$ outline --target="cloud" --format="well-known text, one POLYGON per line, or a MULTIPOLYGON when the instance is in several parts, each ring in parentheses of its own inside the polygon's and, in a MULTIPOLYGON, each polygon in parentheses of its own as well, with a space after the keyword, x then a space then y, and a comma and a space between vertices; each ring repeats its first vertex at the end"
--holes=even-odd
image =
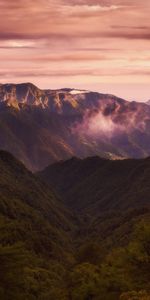
MULTIPOLYGON (((74 40, 75 42, 80 38, 84 39, 87 38, 91 39, 95 38, 126 39, 149 40, 149 26, 143 23, 144 24, 138 26, 134 25, 139 13, 138 6, 132 12, 131 8, 135 1, 124 1, 124 6, 122 1, 57 1, 55 2, 51 0, 25 0, 27 1, 19 0, 13 2, 8 0, 6 1, 0 1, 0 40, 32 40, 38 43, 42 40, 52 41, 53 40, 74 40), (132 22, 130 26, 124 24, 120 25, 121 22, 126 23, 126 17, 132 22), (141 27, 148 31, 146 32, 141 31, 141 27), (120 23, 116 24, 117 20, 120 23), (129 27, 130 27, 130 31, 128 32, 129 27)), ((146 17, 144 22, 147 22, 146 17)))
POLYGON ((83 135, 88 136, 86 137, 98 138, 103 136, 107 137, 107 139, 111 138, 113 135, 118 133, 119 130, 121 132, 123 129, 124 128, 120 125, 114 124, 116 123, 112 120, 111 116, 104 116, 102 112, 100 110, 96 115, 89 117, 88 114, 85 114, 83 119, 82 123, 78 123, 75 128, 72 129, 74 133, 76 133, 82 136, 83 135))
POLYGON ((44 69, 36 67, 28 68, 25 67, 26 63, 25 64, 23 70, 17 70, 13 69, 9 70, 9 69, 0 70, 0 76, 1 78, 5 77, 18 78, 29 78, 33 77, 38 78, 61 78, 66 77, 64 78, 78 77, 78 78, 86 76, 87 77, 98 77, 96 78, 105 77, 113 77, 111 78, 118 77, 139 76, 146 76, 144 77, 150 76, 150 70, 142 70, 138 69, 132 70, 134 69, 125 70, 125 71, 113 69, 108 71, 103 70, 85 69, 76 69, 62 70, 56 69, 58 70, 52 70, 44 69))
POLYGON ((126 25, 115 25, 111 26, 112 28, 113 29, 126 29, 141 30, 150 30, 150 26, 142 26, 130 25, 132 26, 126 25))
POLYGON ((109 37, 110 38, 127 39, 144 40, 150 40, 150 32, 143 33, 141 32, 137 32, 139 33, 133 32, 120 31, 118 31, 113 32, 104 32, 99 35, 107 38, 109 37))
MULTIPOLYGON (((97 86, 103 82, 119 85, 120 81, 139 83, 144 81, 149 82, 149 70, 150 68, 148 50, 149 52, 150 26, 149 15, 150 1, 132 0, 25 0, 18 0, 14 1, 10 0, 0 0, 0 50, 1 78, 6 75, 18 80, 19 77, 38 80, 45 84, 48 77, 56 84, 66 85, 70 81, 74 86, 82 81, 83 87, 89 85, 97 86)), ((137 93, 135 89, 131 93, 137 93)))
POLYGON ((71 5, 66 5, 61 8, 61 12, 66 15, 77 16, 79 18, 80 16, 84 17, 85 16, 87 17, 95 15, 93 16, 96 16, 100 14, 100 13, 114 11, 122 8, 122 6, 113 5, 109 6, 95 5, 90 5, 85 4, 81 5, 77 5, 69 6, 71 5))
MULTIPOLYGON (((85 52, 87 53, 79 52, 73 52, 73 53, 55 54, 47 54, 43 56, 44 55, 34 55, 29 58, 29 57, 24 58, 25 61, 40 62, 68 62, 83 62, 99 61, 103 61, 107 60, 108 61, 113 59, 114 58, 110 55, 104 55, 97 53, 94 55, 93 56, 93 52, 85 52)), ((17 61, 22 60, 22 56, 17 56, 16 59, 17 61)), ((18 45, 17 48, 23 47, 23 45, 18 45)), ((16 47, 14 44, 12 47, 16 47)))
POLYGON ((99 104, 92 108, 86 110, 83 117, 82 121, 75 124, 75 125, 72 129, 73 133, 86 138, 94 139, 98 140, 99 138, 103 138, 103 141, 112 139, 116 136, 120 136, 127 133, 131 134, 134 129, 136 128, 142 132, 145 128, 148 120, 150 120, 143 114, 143 110, 141 110, 141 106, 136 104, 136 107, 131 106, 130 103, 121 100, 121 104, 113 97, 108 95, 103 99, 99 100, 99 104))

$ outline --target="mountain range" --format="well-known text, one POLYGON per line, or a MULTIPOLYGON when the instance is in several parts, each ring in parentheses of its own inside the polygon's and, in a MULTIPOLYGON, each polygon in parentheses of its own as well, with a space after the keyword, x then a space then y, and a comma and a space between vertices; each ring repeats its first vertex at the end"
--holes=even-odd
POLYGON ((90 157, 85 159, 73 158, 66 161, 57 162, 40 172, 33 174, 20 162, 9 153, 4 151, 0 151, 0 266, 0 299, 7 300, 48 300, 52 299, 63 300, 149 300, 150 290, 149 274, 150 260, 150 159, 139 159, 117 160, 113 161, 98 157, 90 157))
POLYGON ((7 300, 133 300, 150 300, 150 283, 149 279, 150 261, 150 131, 150 107, 149 103, 130 102, 112 95, 82 90, 64 88, 57 90, 42 90, 30 83, 21 84, 0 84, 0 150, 0 215, 0 299, 7 300))
POLYGON ((37 171, 42 169, 50 164, 60 160, 65 160, 75 156, 81 158, 98 155, 105 158, 115 159, 134 158, 143 158, 150 155, 150 107, 147 103, 129 102, 112 95, 82 90, 70 89, 65 88, 57 90, 42 90, 30 83, 25 83, 21 84, 0 84, 0 148, 9 151, 19 159, 32 171, 37 171))

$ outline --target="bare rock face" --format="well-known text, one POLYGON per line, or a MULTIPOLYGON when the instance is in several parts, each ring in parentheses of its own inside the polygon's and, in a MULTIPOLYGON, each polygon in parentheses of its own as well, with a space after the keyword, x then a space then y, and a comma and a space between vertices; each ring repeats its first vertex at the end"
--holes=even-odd
POLYGON ((1 102, 5 102, 6 106, 11 107, 15 107, 13 108, 19 109, 19 104, 17 98, 16 91, 16 87, 14 86, 9 86, 8 84, 8 89, 5 90, 3 86, 0 86, 0 100, 1 102))
POLYGON ((139 158, 140 157, 146 157, 150 155, 150 106, 144 103, 130 102, 112 95, 74 89, 42 90, 30 83, 25 83, 21 84, 0 84, 0 148, 11 152, 26 164, 30 169, 35 170, 41 169, 52 162, 68 158, 73 156, 84 157, 95 155, 113 159, 129 157, 139 158))
POLYGON ((42 91, 33 85, 29 83, 25 84, 20 84, 16 85, 12 84, 5 84, 0 86, 0 97, 1 101, 5 101, 9 100, 9 106, 13 105, 14 101, 18 103, 18 107, 24 107, 25 105, 38 106, 45 107, 44 103, 44 99, 41 97, 45 94, 42 91))

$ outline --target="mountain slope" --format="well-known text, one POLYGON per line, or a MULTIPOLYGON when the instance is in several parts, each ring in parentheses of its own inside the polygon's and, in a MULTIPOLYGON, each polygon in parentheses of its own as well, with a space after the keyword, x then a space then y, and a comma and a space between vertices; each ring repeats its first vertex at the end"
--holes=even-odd
MULTIPOLYGON (((61 194, 70 201, 69 203, 74 209, 85 210, 85 206, 92 205, 98 201, 102 201, 103 197, 105 197, 105 204, 107 196, 111 193, 111 199, 113 193, 116 200, 115 209, 119 209, 119 201, 126 207, 135 205, 138 203, 124 200, 123 202, 124 197, 130 197, 130 193, 136 195, 140 202, 138 204, 145 205, 149 203, 149 197, 150 189, 149 185, 150 167, 150 158, 142 159, 130 159, 111 161, 113 160, 102 159, 98 157, 91 157, 84 159, 73 158, 67 161, 62 161, 51 165, 37 174, 41 177, 61 194), (144 197, 146 190, 147 192, 147 197, 144 197), (84 198, 86 202, 84 207, 84 198), (141 188, 144 184, 144 189, 141 188), (87 198, 89 202, 87 204, 87 198)), ((113 202, 107 204, 111 210, 113 202)), ((103 208, 107 210, 107 207, 103 208)))
POLYGON ((81 299, 86 299, 92 295, 93 299, 104 299, 108 300, 127 299, 131 299, 135 297, 139 300, 143 300, 142 295, 148 298, 150 294, 149 276, 150 248, 150 158, 137 160, 134 159, 113 161, 97 157, 93 157, 82 160, 74 158, 51 165, 38 175, 58 192, 63 198, 64 203, 78 216, 79 228, 76 242, 78 249, 76 257, 79 264, 74 270, 73 285, 75 284, 75 289, 72 294, 77 293, 81 295, 81 299))
MULTIPOLYGON (((138 218, 150 210, 150 187, 149 183, 150 173, 150 159, 130 160, 113 161, 99 158, 100 157, 92 157, 83 160, 75 158, 64 162, 63 161, 52 165, 48 167, 43 171, 39 173, 39 176, 57 191, 63 198, 65 204, 78 214, 81 218, 82 227, 81 234, 82 238, 86 238, 90 234, 96 237, 102 238, 116 234, 120 231, 125 230, 124 233, 130 232, 130 225, 132 226, 136 220, 138 218), (127 221, 126 230, 124 226, 127 221), (124 229, 121 228, 123 225, 124 229)), ((117 237, 119 238, 121 243, 124 238, 122 235, 117 237)), ((116 236, 116 242, 120 242, 119 241, 116 236)))
POLYGON ((149 99, 146 103, 146 104, 150 105, 150 101, 149 99))
POLYGON ((50 90, 41 90, 32 84, 28 83, 22 84, 8 84, 0 85, 0 148, 11 152, 29 168, 35 171, 41 169, 55 161, 65 160, 73 156, 84 157, 98 155, 102 157, 115 159, 119 158, 130 157, 140 158, 150 155, 150 106, 143 103, 129 102, 108 94, 103 94, 86 91, 80 91, 72 89, 50 90))
POLYGON ((9 300, 58 299, 65 299, 66 288, 66 284, 62 276, 66 276, 66 272, 65 265, 70 265, 74 262, 73 251, 72 238, 74 234, 75 228, 72 215, 62 204, 59 198, 52 191, 10 154, 4 151, 0 151, 0 243, 0 262, 1 266, 0 275, 0 299, 9 300))
POLYGON ((84 300, 88 299, 99 300, 111 300, 132 299, 131 295, 148 297, 150 290, 149 279, 150 255, 149 248, 150 243, 149 182, 149 159, 142 160, 110 161, 96 157, 83 160, 74 158, 68 161, 59 163, 50 167, 38 175, 34 175, 9 153, 0 150, 0 265, 0 298, 4 300, 47 300, 51 299, 66 300, 84 300), (45 179, 55 188, 55 194, 49 184, 44 183, 45 179), (128 184, 127 188, 123 188, 123 182, 128 184), (114 189, 117 182, 117 194, 114 189), (134 184, 130 183, 131 177, 134 184), (105 199, 103 193, 107 194, 105 199), (126 189, 130 186, 129 191, 126 189))

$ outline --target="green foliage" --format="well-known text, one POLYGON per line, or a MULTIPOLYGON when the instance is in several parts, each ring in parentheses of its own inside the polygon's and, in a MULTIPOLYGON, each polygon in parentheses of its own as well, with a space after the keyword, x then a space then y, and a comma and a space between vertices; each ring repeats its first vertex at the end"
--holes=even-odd
POLYGON ((50 266, 42 267, 43 262, 37 257, 33 256, 33 254, 25 250, 23 246, 19 245, 15 245, 11 246, 0 246, 0 262, 1 266, 0 275, 0 293, 1 299, 8 300, 16 299, 17 300, 36 299, 43 300, 56 299, 60 294, 62 298, 57 299, 66 299, 66 293, 64 284, 61 278, 65 273, 64 269, 58 264, 54 263, 50 266), (59 272, 61 271, 61 276, 59 276, 59 272))
MULTIPOLYGON (((137 172, 138 177, 134 174, 135 181, 143 183, 136 188, 143 191, 144 203, 138 200, 135 189, 131 185, 129 195, 122 185, 122 181, 127 177, 128 171, 132 173, 129 164, 120 179, 120 167, 105 166, 107 178, 103 193, 110 187, 102 202, 98 200, 98 195, 102 196, 102 184, 99 184, 100 191, 98 191, 99 171, 94 171, 97 164, 97 158, 91 159, 75 173, 76 182, 71 179, 73 185, 78 189, 80 185, 82 196, 84 192, 84 210, 81 204, 82 198, 77 199, 76 208, 72 211, 72 206, 67 199, 63 200, 37 177, 31 173, 20 163, 9 154, 2 151, 0 155, 0 272, 0 299, 5 300, 149 300, 150 290, 149 272, 150 268, 150 220, 149 205, 146 205, 148 189, 147 170, 145 179, 137 172), (92 190, 88 199, 87 191, 82 190, 83 186, 78 183, 76 178, 85 178, 86 168, 95 174, 91 179, 92 190), (118 180, 119 186, 116 193, 113 188, 118 180), (93 190, 93 183, 96 189, 97 196, 93 190), (91 196, 93 192, 93 205, 91 196), (106 210, 108 203, 110 209, 106 210), (98 181, 93 182, 93 178, 98 181)), ((105 161, 101 160, 99 167, 104 168, 105 161)), ((71 163, 74 167, 78 160, 73 159, 71 163)), ((89 188, 90 184, 88 179, 89 188)))
POLYGON ((0 249, 0 299, 7 300, 22 300, 31 299, 48 300, 51 298, 66 299, 65 277, 66 271, 64 265, 74 262, 72 248, 70 242, 73 226, 70 221, 70 214, 64 206, 59 201, 56 195, 31 173, 20 163, 16 160, 8 153, 1 151, 0 156, 0 249), (59 274, 61 271, 61 277, 59 274))
POLYGON ((134 291, 130 292, 124 293, 120 296, 120 300, 150 300, 150 296, 146 291, 142 291, 136 292, 137 291, 134 291))
POLYGON ((79 249, 78 254, 76 258, 78 263, 88 262, 89 263, 97 265, 97 264, 101 262, 104 256, 104 249, 98 243, 94 242, 86 242, 86 243, 82 245, 79 249))
POLYGON ((84 263, 75 267, 71 275, 71 281, 70 283, 72 288, 71 291, 71 299, 76 300, 96 299, 99 293, 100 289, 99 290, 100 280, 100 272, 99 268, 93 265, 88 263, 84 263))

